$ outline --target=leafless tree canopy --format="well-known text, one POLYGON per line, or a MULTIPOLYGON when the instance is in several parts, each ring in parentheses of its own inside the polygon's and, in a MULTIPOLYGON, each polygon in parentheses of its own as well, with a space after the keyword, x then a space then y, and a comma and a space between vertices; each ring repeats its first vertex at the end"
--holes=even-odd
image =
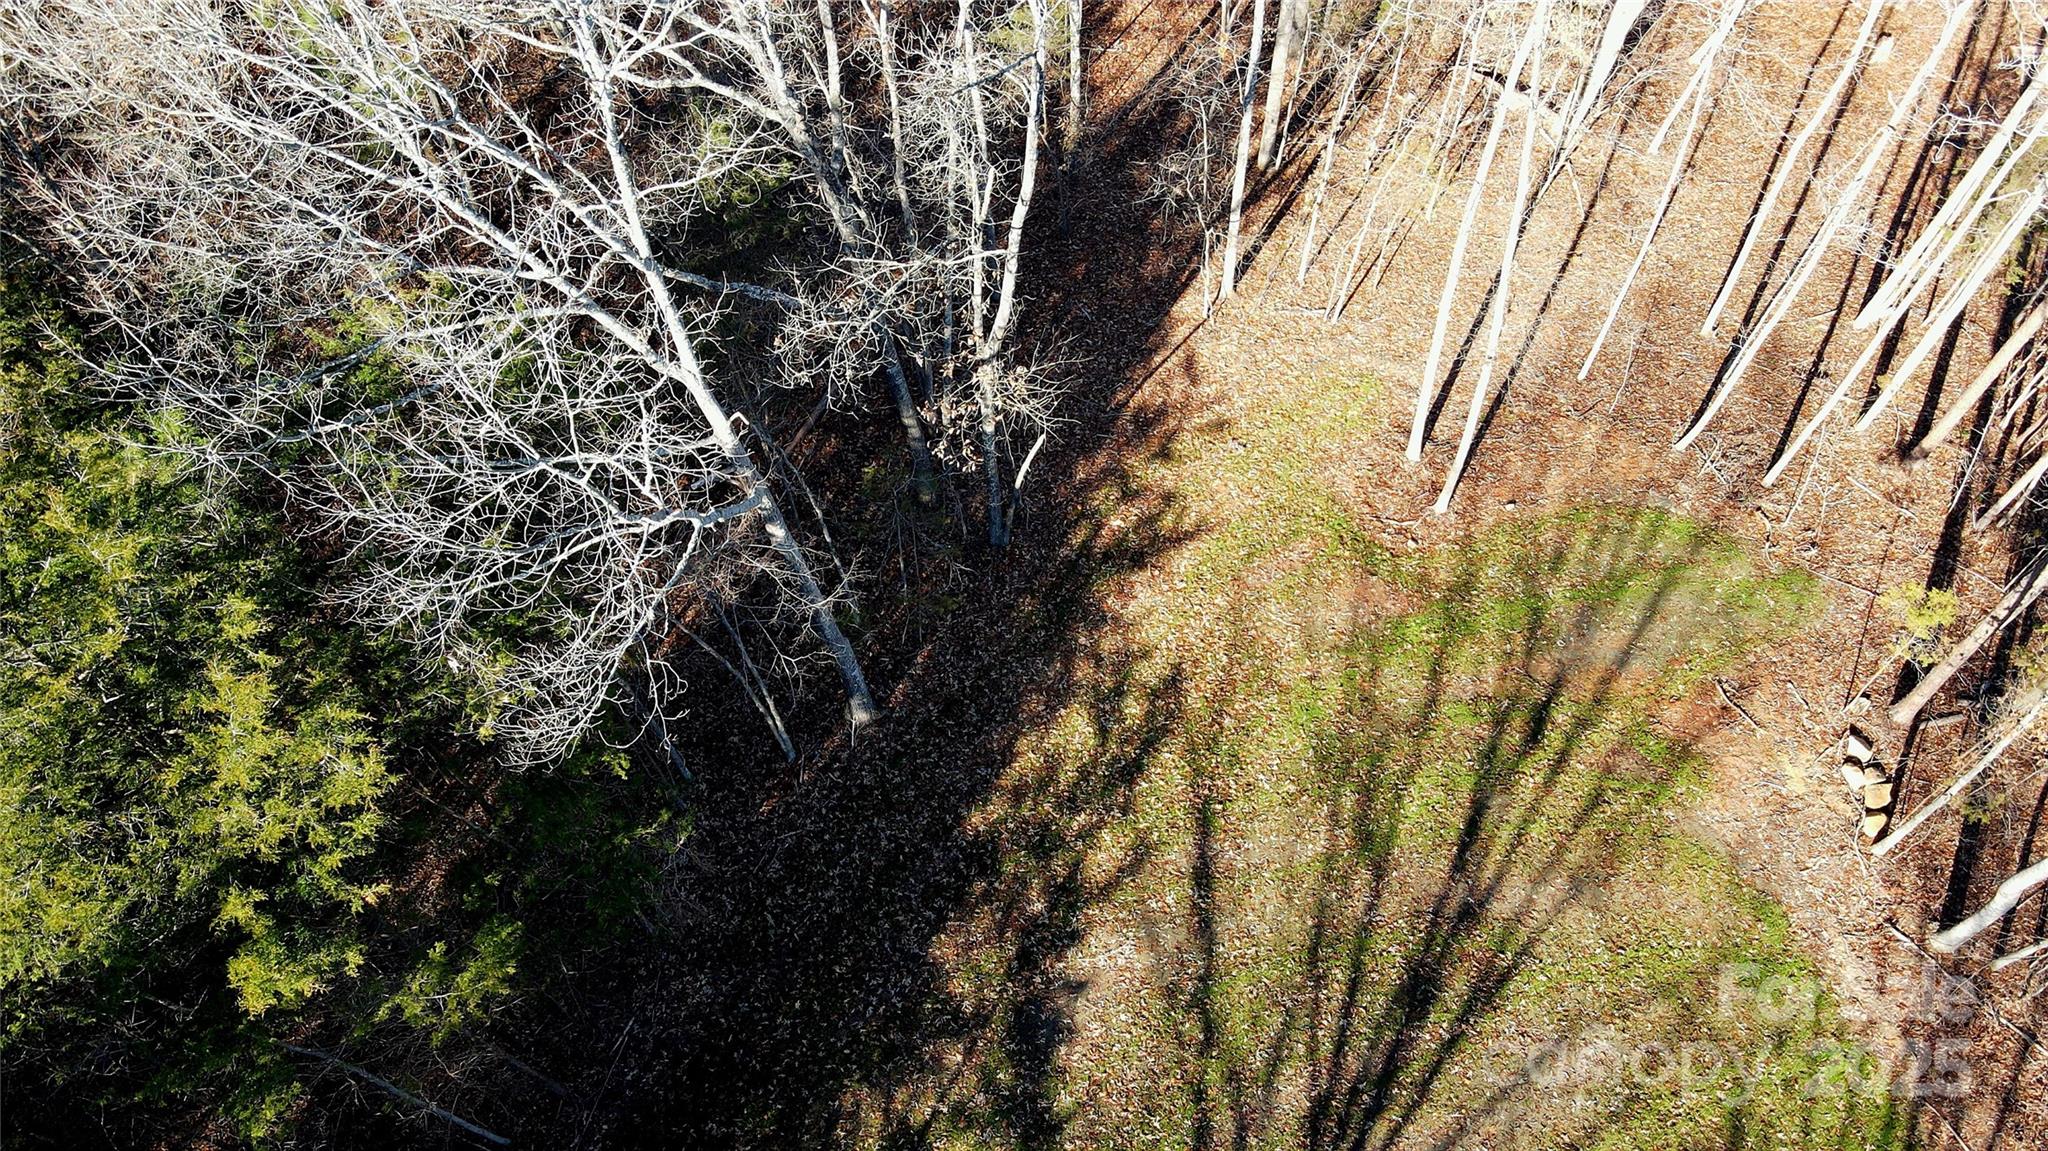
POLYGON ((486 680, 501 705, 495 726, 526 759, 551 759, 626 692, 624 669, 655 684, 660 715, 678 683, 667 656, 698 604, 723 602, 766 576, 839 667, 856 723, 875 709, 808 540, 798 540, 770 431, 740 414, 767 388, 799 388, 853 407, 882 368, 924 486, 934 451, 987 472, 992 536, 1000 541, 1010 500, 998 472, 1011 437, 1048 426, 1050 390, 1010 351, 1023 218, 1029 210, 1048 64, 1044 6, 957 11, 901 29, 887 6, 736 1, 678 5, 588 0, 219 5, 205 0, 62 0, 5 9, 5 98, 25 182, 130 355, 115 381, 185 419, 191 451, 214 467, 275 473, 346 534, 362 572, 351 601, 486 680), (772 185, 811 200, 829 227, 786 248, 767 285, 697 274, 693 225, 772 185), (725 307, 762 312, 777 334, 767 355, 715 355, 713 322, 725 307), (861 120, 847 94, 859 84, 887 89, 883 118, 861 120))

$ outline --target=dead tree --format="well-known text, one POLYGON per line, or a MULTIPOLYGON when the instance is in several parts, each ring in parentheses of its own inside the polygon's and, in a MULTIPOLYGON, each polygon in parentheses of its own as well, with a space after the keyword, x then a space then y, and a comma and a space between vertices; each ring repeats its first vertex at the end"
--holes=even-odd
MULTIPOLYGON (((1430 408, 1455 303, 1460 274, 1485 196, 1488 176, 1503 133, 1509 109, 1520 99, 1522 78, 1547 29, 1551 0, 1537 0, 1501 84, 1501 91, 1494 108, 1487 136, 1479 157, 1449 260, 1436 314, 1429 350, 1417 388, 1417 399, 1406 452, 1409 461, 1419 463, 1430 408)), ((1509 228, 1518 227, 1519 219, 1510 221, 1509 228)), ((1527 96, 1533 104, 1534 93, 1527 96)))
POLYGON ((2005 732, 1975 759, 1971 767, 1956 777, 1951 783, 1873 846, 1872 854, 1881 857, 1911 835, 1929 819, 1967 791, 1998 758, 2029 730, 2048 703, 2048 692, 2036 690, 2026 710, 2007 723, 2005 732))
MULTIPOLYGON (((1858 432, 1867 429, 1888 406, 1901 388, 1935 354, 1952 326, 1986 282, 2006 268, 2011 251, 2017 246, 2048 195, 2048 181, 2040 181, 2022 197, 2005 225, 1988 241, 1966 273, 1930 315, 1914 345, 1880 389, 1854 427, 1858 432)), ((1904 296, 1908 304, 1918 296, 1919 284, 1904 296)))
MULTIPOLYGON (((1986 280, 2002 267, 2009 252, 2020 240, 2048 192, 2048 183, 2041 183, 2024 195, 2004 227, 1984 245, 1973 265, 1930 316, 1920 336, 1854 426, 1860 432, 1878 417, 1899 389, 1937 350, 1948 330, 1986 280)), ((1921 290, 1934 284, 1931 276, 1910 285, 1899 307, 1882 315, 1880 325, 1856 361, 1844 372, 1805 426, 1789 442, 1764 475, 1765 486, 1774 484, 1791 462, 1851 393, 1854 384, 1885 350, 1896 327, 1921 290)), ((1956 233, 1955 244, 1961 244, 1963 233, 1956 233)))
POLYGON ((1822 95, 1803 127, 1791 139, 1765 192, 1750 215, 1742 240, 1700 328, 1701 335, 1712 335, 1763 232, 1764 224, 1770 217, 1808 147, 1834 116, 1835 110, 1864 64, 1866 51, 1885 5, 1885 0, 1868 0, 1866 11, 1850 43, 1835 79, 1822 95))
POLYGON ((1649 152, 1656 154, 1673 119, 1689 105, 1686 129, 1672 161, 1670 172, 1637 250, 1636 256, 1625 274, 1577 376, 1582 381, 1588 377, 1676 197, 1698 141, 1705 111, 1712 98, 1709 80, 1721 50, 1746 7, 1744 0, 1727 0, 1720 18, 1705 42, 1691 56, 1694 69, 1674 108, 1651 142, 1649 152))
POLYGON ((4 41, 18 50, 8 104, 58 131, 65 161, 28 174, 54 229, 72 244, 163 403, 189 414, 218 464, 274 469, 308 493, 358 544, 360 606, 477 673, 501 703, 497 727, 520 757, 552 759, 620 695, 620 667, 658 654, 678 603, 752 572, 773 580, 837 665, 855 725, 877 714, 853 647, 756 451, 773 451, 765 429, 741 421, 700 357, 702 281, 669 266, 659 229, 693 210, 704 184, 759 157, 753 138, 720 139, 643 114, 627 91, 646 58, 637 45, 608 36, 584 4, 547 5, 503 24, 479 5, 437 10, 350 0, 244 18, 201 0, 58 1, 7 15, 4 41), (392 400, 327 362, 290 362, 337 309, 358 317, 374 339, 341 364, 383 356, 414 385, 392 400), (526 115, 503 88, 506 60, 535 52, 556 62, 568 100, 543 119, 526 115), (188 221, 187 243, 164 244, 166 218, 188 221), (127 67, 100 66, 111 50, 127 67))
MULTIPOLYGON (((1009 488, 1002 479, 998 440, 1004 408, 1011 406, 1005 391, 1019 377, 1008 371, 1003 356, 1016 315, 1016 298, 1024 229, 1033 198, 1038 165, 1049 50, 1047 16, 1043 0, 1029 0, 1033 39, 1029 54, 1005 67, 1022 69, 1025 103, 1022 154, 1006 230, 999 233, 991 209, 1003 168, 989 114, 992 99, 984 95, 985 78, 964 65, 958 76, 968 95, 968 128, 948 135, 949 182, 966 193, 963 240, 979 243, 997 256, 993 285, 986 260, 970 259, 966 309, 972 328, 974 352, 968 372, 972 380, 987 501, 988 537, 992 546, 1006 546, 1009 540, 1009 488)), ((957 28, 963 65, 977 53, 969 19, 970 0, 962 0, 957 28)))
MULTIPOLYGON (((897 301, 898 307, 867 307, 870 324, 841 326, 884 372, 917 472, 930 473, 929 457, 940 453, 979 465, 987 488, 989 539, 1005 543, 1013 483, 1004 480, 1001 457, 1012 425, 1043 431, 1051 397, 1042 373, 1011 355, 1024 226, 1033 204, 1046 116, 1051 31, 1045 0, 1025 4, 1031 39, 1027 46, 997 45, 991 39, 1010 10, 985 16, 971 0, 960 0, 949 23, 930 19, 907 31, 888 7, 870 0, 863 53, 842 53, 834 6, 765 0, 722 0, 716 3, 663 11, 661 22, 640 21, 637 9, 615 12, 605 27, 639 62, 622 80, 649 91, 687 91, 728 110, 778 147, 804 176, 834 225, 848 279, 915 283, 915 292, 838 291, 841 298, 897 301), (845 95, 855 61, 868 61, 886 98, 886 120, 859 124, 860 110, 845 95), (936 369, 940 394, 931 405, 942 445, 928 445, 905 361, 936 369)), ((928 475, 917 476, 921 497, 932 487, 928 475)))
POLYGON ((1477 438, 1488 392, 1497 364, 1501 340, 1512 299, 1512 282, 1521 229, 1531 193, 1537 117, 1536 112, 1541 64, 1541 41, 1530 64, 1531 81, 1529 99, 1524 110, 1522 139, 1515 185, 1495 288, 1488 303, 1486 343, 1458 445, 1433 512, 1439 515, 1446 514, 1477 438))
POLYGON ((1929 942, 1929 950, 1939 954, 1953 954, 2002 919, 2031 894, 2048 882, 2048 858, 2043 858, 2005 879, 1984 906, 1964 919, 1936 934, 1929 942))
MULTIPOLYGON (((1402 21, 1402 34, 1390 51, 1391 62, 1378 111, 1363 143, 1360 179, 1370 178, 1376 162, 1398 153, 1417 128, 1418 112, 1413 97, 1401 88, 1403 69, 1411 54, 1411 41, 1416 21, 1402 21)), ((1380 219, 1380 210, 1401 166, 1390 162, 1372 183, 1372 189, 1341 268, 1332 278, 1325 313, 1326 320, 1333 322, 1339 320, 1358 280, 1366 245, 1380 219)))
POLYGON ((1250 44, 1241 85, 1239 123, 1228 211, 1228 219, 1218 299, 1227 300, 1235 294, 1239 245, 1251 152, 1252 127, 1259 76, 1267 0, 1253 0, 1250 44))
POLYGON ((1307 0, 1277 0, 1277 17, 1270 68, 1267 72, 1266 91, 1257 157, 1257 161, 1262 170, 1274 167, 1277 160, 1287 92, 1291 77, 1298 66, 1296 46, 1308 36, 1309 8, 1307 0))
MULTIPOLYGON (((1835 191, 1835 200, 1754 325, 1739 336, 1737 348, 1695 420, 1674 442, 1674 451, 1685 451, 1706 429, 1739 385, 1764 343, 1788 315, 1803 289, 1829 254, 1836 239, 1863 206, 1863 194, 1879 166, 1912 117, 1925 90, 1973 8, 1969 2, 1952 5, 1938 35, 1904 91, 1897 96, 1885 124, 1863 144, 1858 164, 1835 191)), ((1792 455, 1789 448, 1780 462, 1792 455)))
POLYGON ((1316 249, 1316 239, 1338 150, 1338 143, 1346 125, 1370 56, 1363 50, 1351 54, 1344 67, 1340 95, 1324 126, 1314 192, 1311 197, 1309 218, 1305 221, 1296 276, 1297 285, 1305 284, 1316 249))
POLYGON ((1580 78, 1562 113, 1551 164, 1544 181, 1545 189, 1562 173, 1571 154, 1603 103, 1609 83, 1620 61, 1622 50, 1649 6, 1649 0, 1612 0, 1590 58, 1580 73, 1580 78))
POLYGON ((1941 206, 1902 256, 1894 262, 1889 273, 1856 317, 1854 327, 1864 330, 1910 306, 1909 296, 1946 264, 1946 256, 1935 257, 1937 250, 1952 249, 1955 240, 1970 230, 1975 219, 2001 190, 2014 167, 2048 127, 2048 119, 2039 119, 2022 135, 2021 128, 2033 111, 2044 89, 2041 71, 2037 70, 1961 179, 1946 192, 1941 206), (2016 137, 2021 142, 2007 153, 2016 137))
POLYGON ((2036 560, 1993 609, 1982 618, 1965 637, 1926 673, 1911 691, 1890 708, 1889 717, 1894 726, 1908 726, 1945 683, 1990 640, 2019 618, 2048 587, 2048 559, 2036 560))
POLYGON ((2010 368, 2017 357, 2039 334, 2048 319, 2048 303, 2038 303, 2032 307, 1999 348, 1992 358, 1922 438, 1908 450, 1908 459, 1923 460, 1952 433, 2010 368))
MULTIPOLYGON (((2018 476, 2014 478, 1998 499, 1973 521, 1973 529, 1981 531, 1996 523, 2009 513, 2018 503, 2032 493, 2048 474, 2048 452, 2044 452, 2018 476)), ((2030 437, 2023 435, 2019 439, 2024 442, 2030 437)))

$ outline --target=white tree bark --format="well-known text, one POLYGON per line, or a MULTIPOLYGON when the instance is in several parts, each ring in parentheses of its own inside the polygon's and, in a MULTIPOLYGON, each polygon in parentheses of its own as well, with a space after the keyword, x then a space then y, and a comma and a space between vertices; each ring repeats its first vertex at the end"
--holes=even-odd
POLYGON ((1436 515, 1446 515, 1475 443, 1497 361, 1504 327, 1511 305, 1514 266, 1523 217, 1530 197, 1536 129, 1537 77, 1540 71, 1541 48, 1539 43, 1536 59, 1531 63, 1531 93, 1525 113, 1516 183, 1498 273, 1498 282, 1490 301, 1485 348, 1458 446, 1433 510, 1436 515))
MULTIPOLYGON (((1615 295, 1577 376, 1582 381, 1587 379, 1660 230, 1692 158, 1711 93, 1703 78, 1709 74, 1722 44, 1727 40, 1745 7, 1743 0, 1729 0, 1713 32, 1692 58, 1696 68, 1671 115, 1675 117, 1686 102, 1691 104, 1686 129, 1657 205, 1652 214, 1635 257, 1615 295)), ((1654 155, 1661 143, 1665 128, 1661 126, 1649 149, 1654 155)))
POLYGON ((1340 96, 1335 108, 1324 128, 1320 159, 1310 206, 1309 216, 1304 226, 1296 277, 1297 286, 1304 284, 1316 249, 1316 239, 1336 158, 1338 141, 1347 123, 1353 100, 1364 73, 1368 55, 1358 51, 1346 64, 1340 96))
POLYGON ((2037 488, 2048 473, 2048 452, 2044 452, 2012 482, 1998 500, 1973 522, 1973 528, 1980 531, 1997 522, 2011 510, 2014 506, 2037 488))
POLYGON ((1779 162, 1779 167, 1748 221, 1742 241, 1699 330, 1703 336, 1712 334, 1740 279, 1743 270, 1762 234, 1763 227, 1792 178, 1807 147, 1832 118, 1835 107, 1862 66, 1870 38, 1885 7, 1885 0, 1869 0, 1864 15, 1851 42, 1836 78, 1824 92, 1805 125, 1795 134, 1779 162))
POLYGON ((103 255, 102 297, 158 355, 148 365, 164 402, 190 413, 222 465, 271 468, 279 444, 309 457, 285 474, 364 545, 366 577, 356 604, 482 675, 505 699, 498 726, 515 756, 547 761, 580 736, 618 692, 620 666, 670 623, 671 601, 726 564, 748 565, 777 580, 839 668, 856 725, 876 713, 857 659, 765 473, 742 432, 696 354, 696 327, 673 289, 702 279, 670 272, 655 254, 650 222, 688 194, 691 162, 727 163, 678 139, 681 167, 651 168, 631 147, 655 126, 637 119, 618 89, 625 63, 580 6, 557 8, 508 26, 481 9, 407 10, 350 0, 248 22, 198 0, 109 1, 4 14, 0 40, 35 45, 33 74, 13 78, 12 103, 56 118, 99 152, 44 182, 49 218, 103 255), (162 286, 214 274, 261 310, 226 330, 284 333, 354 307, 373 318, 377 343, 417 386, 394 402, 350 394, 346 376, 318 363, 295 375, 240 368, 217 320, 220 301, 162 286), (477 42, 531 46, 556 58, 586 95, 577 111, 542 126, 493 97, 497 73, 477 42), (195 204, 209 234, 175 250, 159 244, 161 220, 195 204), (542 624, 542 636, 500 658, 491 622, 513 614, 542 624), (138 115, 148 123, 151 155, 128 148, 138 115), (577 135, 578 163, 562 163, 561 132, 577 135), (109 49, 125 53, 126 72, 99 67, 109 49))
POLYGON ((1297 36, 1307 15, 1305 0, 1277 0, 1278 8, 1271 64, 1267 73, 1266 90, 1257 158, 1261 169, 1271 169, 1276 162, 1286 96, 1297 36))
POLYGON ((2048 858, 2043 858, 2003 881, 1986 904, 1976 912, 1933 936, 1929 943, 1929 950, 1939 954, 1953 954, 2003 918, 2035 891, 2048 882, 2048 858))
POLYGON ((1952 6, 1934 44, 1904 91, 1900 93, 1884 126, 1865 144, 1860 162, 1837 193, 1836 201, 1754 327, 1740 336, 1740 347, 1695 421, 1674 443, 1674 451, 1684 451, 1702 434, 1737 387, 1767 338, 1788 315, 1797 298, 1830 251, 1834 241, 1861 207, 1865 187, 1913 114, 1926 87, 1972 10, 1969 2, 1952 6))
POLYGON ((2048 950, 2048 939, 2044 939, 1997 957, 1988 965, 1987 971, 1996 972, 2035 958, 2048 950))
POLYGON ((1882 857, 1911 835, 1931 817, 1948 806, 1955 798, 1962 794, 2018 739, 2028 731, 2048 702, 2048 694, 2037 689, 2027 710, 2010 723, 2000 738, 1981 754, 1971 767, 1956 778, 1940 793, 1924 805, 1872 847, 1872 855, 1882 857))
POLYGON ((1937 351, 1952 326, 1986 282, 2006 268, 2008 258, 2039 211, 2048 192, 2048 182, 2039 183, 2021 199, 2010 220, 1986 246, 1970 269, 1928 319, 1918 340, 1888 379, 1854 427, 1858 432, 1867 429, 1889 405, 1901 389, 1937 351))
POLYGON ((1228 222, 1218 298, 1224 301, 1234 296, 1236 288, 1238 252, 1251 151, 1252 126, 1260 67, 1267 0, 1253 0, 1253 14, 1250 35, 1250 43, 1240 97, 1240 120, 1228 212, 1228 222))
POLYGON ((1573 150, 1600 107, 1628 36, 1649 5, 1649 0, 1612 0, 1599 38, 1578 84, 1564 111, 1552 160, 1544 182, 1545 190, 1561 174, 1573 150))
MULTIPOLYGON (((1876 418, 1899 388, 1938 347, 1948 330, 1982 282, 2001 266, 2009 249, 2019 241, 2029 220, 2039 208, 2046 184, 2039 186, 2022 201, 2011 220, 1979 255, 1978 261, 1929 320, 1919 340, 1900 363, 1855 428, 1860 431, 1876 418)), ((1922 289, 1934 284, 1931 276, 1911 284, 1900 307, 1884 314, 1880 327, 1867 342, 1862 353, 1840 377, 1817 410, 1765 473, 1764 486, 1774 485, 1794 459, 1851 393, 1854 385, 1882 353, 1894 329, 1922 289)), ((1963 232, 1954 236, 1954 243, 1961 244, 1963 232)))
POLYGON ((1433 327, 1430 347, 1417 388, 1417 397, 1406 453, 1411 462, 1420 462, 1429 409, 1441 364, 1462 267, 1485 195, 1487 180, 1498 147, 1510 106, 1515 102, 1523 73, 1545 34, 1550 10, 1549 0, 1537 0, 1506 74, 1476 167, 1448 264, 1433 327))
POLYGON ((2036 304, 2013 330, 1992 358, 1923 437, 1907 452, 1910 459, 1924 459, 1956 430, 2009 368, 2017 357, 2039 334, 2048 317, 2048 304, 2036 304))
POLYGON ((1889 718, 1896 727, 1908 726, 1945 683, 1981 649, 1983 645, 2023 614, 2048 586, 2048 560, 2037 560, 2030 569, 1960 642, 1929 670, 1910 692, 1890 709, 1889 718))
POLYGON ((1748 8, 1747 0, 1731 0, 1723 6, 1721 16, 1707 38, 1687 59, 1692 68, 1685 86, 1674 100, 1670 110, 1653 135, 1647 150, 1650 155, 1660 154, 1664 143, 1679 117, 1686 111, 1693 96, 1714 78, 1714 65, 1740 17, 1748 8))
MULTIPOLYGON (((1367 136, 1360 166, 1360 179, 1369 179, 1375 161, 1386 154, 1396 152, 1399 145, 1413 134, 1418 114, 1398 97, 1403 66, 1409 56, 1408 46, 1414 22, 1406 22, 1401 37, 1392 50, 1392 62, 1385 88, 1386 96, 1367 136), (1399 123, 1392 122, 1397 105, 1409 112, 1399 123)), ((1340 273, 1333 276, 1325 313, 1326 320, 1334 322, 1340 319, 1356 284, 1366 242, 1379 218, 1379 210, 1386 192, 1396 176, 1397 166, 1390 164, 1372 184, 1372 190, 1340 273)))
POLYGON ((2028 82, 1992 137, 1954 187, 1947 191, 1942 205, 1855 318, 1854 327, 1864 329, 1910 306, 1909 294, 1919 280, 1937 274, 1944 261, 1928 259, 1940 246, 1945 247, 1954 235, 1967 232, 1984 207, 2003 187, 2005 175, 2040 136, 2044 123, 2036 123, 2009 158, 2006 151, 2035 106, 2044 88, 2043 75, 2039 70, 2028 82))

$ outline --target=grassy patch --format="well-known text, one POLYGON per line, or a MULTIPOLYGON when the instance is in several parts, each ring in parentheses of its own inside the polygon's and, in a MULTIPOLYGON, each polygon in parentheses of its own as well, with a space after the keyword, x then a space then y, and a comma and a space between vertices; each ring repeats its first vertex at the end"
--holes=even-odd
POLYGON ((1457 546, 1405 557, 1368 544, 1326 490, 1321 446, 1359 435, 1360 406, 1323 404, 1324 424, 1212 430, 1189 440, 1161 480, 1245 485, 1258 507, 1205 536, 1172 589, 1132 620, 1137 646, 1101 684, 1082 683, 977 820, 1001 846, 1008 895, 945 938, 963 1041, 917 1089, 847 1101, 866 1131, 911 1125, 940 1146, 1103 1147, 1882 1148, 1904 1144, 1903 1122, 1887 1095, 1842 1073, 1857 1054, 1819 982, 1788 941, 1783 913, 1671 818, 1705 783, 1702 759, 1668 723, 1701 680, 1812 613, 1817 596, 1806 576, 1761 572, 1737 544, 1685 518, 1652 509, 1595 507, 1513 519, 1457 546))

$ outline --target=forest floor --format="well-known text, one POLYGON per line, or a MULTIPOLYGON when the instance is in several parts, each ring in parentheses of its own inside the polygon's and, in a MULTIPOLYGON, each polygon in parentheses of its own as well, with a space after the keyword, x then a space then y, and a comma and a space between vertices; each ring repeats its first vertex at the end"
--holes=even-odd
MULTIPOLYGON (((1156 99, 1161 64, 1196 40, 1200 5, 1092 5, 1091 123, 1103 155, 1058 194, 1073 228, 1041 241, 1036 305, 1083 380, 1014 551, 985 583, 901 573, 907 605, 865 626, 908 642, 882 729, 784 776, 708 779, 663 926, 681 943, 634 974, 628 1006, 590 1023, 618 1034, 608 1062, 563 1058, 582 1103, 555 1146, 844 1145, 881 1147, 1744 1148, 2028 1147, 2048 1141, 2036 1000, 2016 978, 1933 967, 1918 949, 1933 920, 1980 899, 2029 841, 2041 798, 2025 791, 1936 822, 1901 858, 1870 861, 1834 760, 1846 705, 1867 691, 1881 708, 1900 680, 1878 596, 1897 583, 1954 587, 1970 614, 1997 598, 2008 547, 1964 530, 1979 499, 1947 498, 1958 468, 1994 474, 2006 449, 1984 431, 1911 473, 1891 462, 1893 442, 1936 409, 1932 398, 1863 440, 1835 432, 1777 489, 1756 478, 1812 389, 1858 350, 1834 316, 1870 276, 1863 256, 1846 254, 1695 451, 1670 451, 1728 345, 1694 333, 1771 158, 1753 142, 1783 132, 1747 110, 1792 104, 1837 13, 1806 5, 1762 6, 1751 31, 1755 91, 1722 101, 1696 162, 1702 167, 1591 379, 1573 377, 1664 176, 1640 151, 1672 93, 1655 77, 1636 89, 1643 111, 1589 140, 1530 220, 1516 282, 1509 371, 1450 516, 1429 516, 1470 384, 1444 390, 1440 424, 1422 466, 1401 454, 1463 182, 1412 228, 1335 324, 1322 317, 1334 252, 1294 283, 1308 205, 1305 169, 1267 180, 1245 292, 1205 317, 1196 251, 1146 214, 1142 165, 1168 125, 1156 99)), ((1902 739, 1871 724, 1911 806, 1977 735, 1971 719, 1902 739)), ((1905 225, 1947 174, 1937 149, 1903 149, 1887 179, 1905 225)), ((1321 223, 1338 237, 1368 194, 1343 157, 1321 223)), ((1971 318, 1949 350, 1958 366, 1981 361, 1996 315, 1971 318)), ((1987 21, 1963 52, 1981 68, 2012 33, 1987 21)), ((1852 102, 1839 136, 1883 113, 1881 85, 1852 102)), ((1471 275, 1454 340, 1476 311, 1485 273, 1471 275)), ((1903 23, 1898 62, 1928 30, 1903 23)))

